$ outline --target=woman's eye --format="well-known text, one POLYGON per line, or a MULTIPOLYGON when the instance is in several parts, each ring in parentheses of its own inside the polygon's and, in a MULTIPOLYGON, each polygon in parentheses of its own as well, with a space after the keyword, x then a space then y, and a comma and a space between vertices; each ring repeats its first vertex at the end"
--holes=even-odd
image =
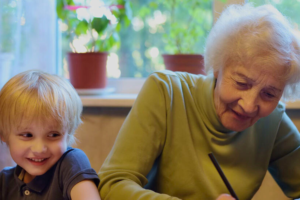
POLYGON ((236 84, 241 87, 247 87, 248 85, 249 84, 242 82, 238 82, 237 80, 236 84))
POLYGON ((276 96, 268 92, 264 92, 265 96, 268 98, 274 98, 276 96))

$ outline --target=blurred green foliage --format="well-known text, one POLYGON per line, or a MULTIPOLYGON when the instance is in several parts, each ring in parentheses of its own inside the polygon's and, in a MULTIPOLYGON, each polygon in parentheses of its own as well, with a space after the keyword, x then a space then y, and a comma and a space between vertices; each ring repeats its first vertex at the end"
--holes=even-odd
MULTIPOLYGON (((169 1, 161 0, 157 0, 155 1, 151 1, 147 7, 149 9, 155 10, 160 9, 167 18, 166 22, 161 25, 162 33, 162 39, 165 45, 163 51, 170 54, 183 53, 202 53, 205 42, 205 39, 213 24, 212 1, 210 0, 167 0, 169 1)), ((145 8, 141 14, 143 15, 149 12, 145 8)))
POLYGON ((10 52, 14 51, 16 41, 17 34, 19 30, 20 22, 20 20, 18 20, 18 8, 15 6, 11 5, 9 0, 1 0, 0 3, 0 52, 10 52))
POLYGON ((111 12, 117 20, 117 24, 111 24, 109 20, 105 14, 101 17, 93 17, 89 20, 83 19, 79 20, 75 9, 67 9, 67 6, 85 6, 89 7, 89 5, 75 5, 74 0, 56 0, 56 9, 57 15, 67 26, 67 30, 64 36, 66 38, 69 40, 69 45, 76 38, 82 35, 90 35, 91 39, 86 45, 87 51, 109 51, 114 48, 119 48, 120 44, 120 40, 119 33, 122 28, 126 28, 130 24, 131 18, 131 9, 130 2, 126 0, 111 0, 105 2, 107 6, 111 6, 111 12), (92 34, 92 30, 96 31, 99 35, 92 34), (121 6, 122 8, 117 9, 113 5, 121 6))
MULTIPOLYGON (((169 0, 130 0, 131 12, 132 18, 131 23, 128 19, 121 24, 118 24, 116 28, 121 41, 119 48, 114 48, 110 51, 117 54, 119 59, 119 65, 121 72, 121 77, 146 77, 154 71, 164 69, 163 61, 161 54, 165 53, 169 54, 181 52, 182 53, 203 53, 205 44, 205 40, 213 24, 213 0, 169 0), (155 18, 158 13, 167 18, 164 23, 151 24, 155 18), (158 56, 150 55, 151 50, 158 50, 158 56), (140 28, 136 28, 136 24, 140 24, 140 28), (173 12, 172 16, 172 5, 174 5, 173 12)), ((297 16, 300 9, 300 1, 272 0, 248 0, 258 5, 271 2, 285 15, 287 15, 296 26, 300 24, 300 18, 297 16)), ((227 0, 217 0, 225 3, 227 0)))
POLYGON ((146 77, 154 71, 164 69, 163 58, 162 60, 161 54, 166 53, 174 53, 178 52, 187 53, 203 53, 205 41, 205 39, 213 24, 212 13, 212 0, 178 0, 175 9, 173 19, 171 19, 171 12, 170 7, 172 0, 163 1, 165 0, 131 0, 132 12, 133 18, 132 25, 127 28, 120 31, 120 36, 122 39, 122 43, 119 50, 115 52, 119 55, 120 63, 121 77, 146 77), (178 46, 175 41, 180 42, 180 49, 179 51, 178 46), (190 21, 189 30, 186 30, 188 24, 186 23, 190 21), (196 4, 196 7, 191 7, 196 4))
POLYGON ((249 0, 247 1, 253 3, 254 6, 259 6, 265 4, 270 4, 277 8, 284 16, 286 16, 291 23, 294 27, 295 29, 299 30, 300 22, 299 12, 300 10, 300 1, 298 0, 249 0))

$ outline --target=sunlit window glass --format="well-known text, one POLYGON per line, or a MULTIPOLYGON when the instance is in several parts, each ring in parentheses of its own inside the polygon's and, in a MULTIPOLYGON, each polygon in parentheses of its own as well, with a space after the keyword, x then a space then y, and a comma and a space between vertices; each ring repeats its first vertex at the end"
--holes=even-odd
MULTIPOLYGON (((162 54, 172 54, 176 53, 193 54, 203 54, 205 39, 213 24, 213 17, 212 10, 213 0, 189 0, 184 1, 178 0, 172 1, 158 0, 154 1, 146 0, 130 0, 130 19, 122 23, 129 23, 129 26, 121 26, 118 35, 120 43, 109 50, 109 55, 107 63, 107 74, 109 78, 132 77, 146 77, 153 71, 165 69, 162 58, 162 54)), ((93 18, 96 14, 103 13, 109 20, 109 25, 117 24, 118 22, 112 17, 109 9, 111 5, 116 5, 118 1, 84 0, 73 0, 74 4, 74 9, 78 6, 72 17, 79 19, 86 19, 93 18), (98 8, 98 12, 92 13, 91 7, 98 8)), ((66 53, 77 48, 76 52, 87 52, 85 45, 89 42, 90 38, 93 34, 97 36, 95 32, 93 31, 85 36, 78 37, 70 43, 70 39, 67 33, 68 24, 59 19, 59 25, 61 32, 61 49, 62 53, 61 66, 66 77, 68 77, 68 65, 66 53)))
POLYGON ((292 0, 294 1, 288 0, 248 0, 248 2, 250 2, 254 4, 254 6, 259 6, 265 4, 270 4, 277 8, 283 15, 287 17, 294 27, 295 29, 299 31, 300 21, 299 13, 300 7, 300 0, 292 0))
POLYGON ((57 21, 55 13, 55 1, 49 0, 0 0, 0 88, 13 76, 23 71, 34 69, 40 69, 50 73, 57 73, 56 48, 56 27, 57 21))

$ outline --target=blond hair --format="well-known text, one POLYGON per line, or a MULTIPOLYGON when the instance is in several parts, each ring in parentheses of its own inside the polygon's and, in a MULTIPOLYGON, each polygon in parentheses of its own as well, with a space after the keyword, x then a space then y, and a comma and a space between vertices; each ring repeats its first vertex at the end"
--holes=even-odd
POLYGON ((277 9, 270 5, 265 5, 254 8, 252 4, 245 4, 243 5, 232 5, 226 8, 222 13, 220 17, 212 29, 206 41, 206 47, 204 55, 205 65, 206 72, 217 71, 229 64, 250 67, 254 66, 267 67, 273 67, 272 70, 280 69, 278 67, 284 67, 286 73, 281 76, 286 82, 286 86, 283 93, 283 99, 286 100, 298 99, 300 96, 300 90, 299 86, 300 78, 300 42, 292 27, 288 21, 277 9))
POLYGON ((20 125, 23 119, 30 120, 43 120, 47 121, 49 119, 54 120, 63 131, 68 134, 68 144, 71 145, 74 141, 74 135, 75 131, 81 122, 82 104, 80 99, 76 91, 68 81, 61 77, 36 70, 30 70, 19 74, 10 79, 4 86, 0 92, 0 136, 5 139, 9 136, 8 135, 12 128, 20 125))

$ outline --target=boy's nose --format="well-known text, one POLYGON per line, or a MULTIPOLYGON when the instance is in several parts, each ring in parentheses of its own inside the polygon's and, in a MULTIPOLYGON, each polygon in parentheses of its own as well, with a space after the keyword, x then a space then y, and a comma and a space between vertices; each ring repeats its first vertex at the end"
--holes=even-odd
POLYGON ((31 151, 34 153, 42 153, 46 151, 47 149, 46 145, 42 142, 38 141, 40 142, 34 142, 31 148, 31 151))

